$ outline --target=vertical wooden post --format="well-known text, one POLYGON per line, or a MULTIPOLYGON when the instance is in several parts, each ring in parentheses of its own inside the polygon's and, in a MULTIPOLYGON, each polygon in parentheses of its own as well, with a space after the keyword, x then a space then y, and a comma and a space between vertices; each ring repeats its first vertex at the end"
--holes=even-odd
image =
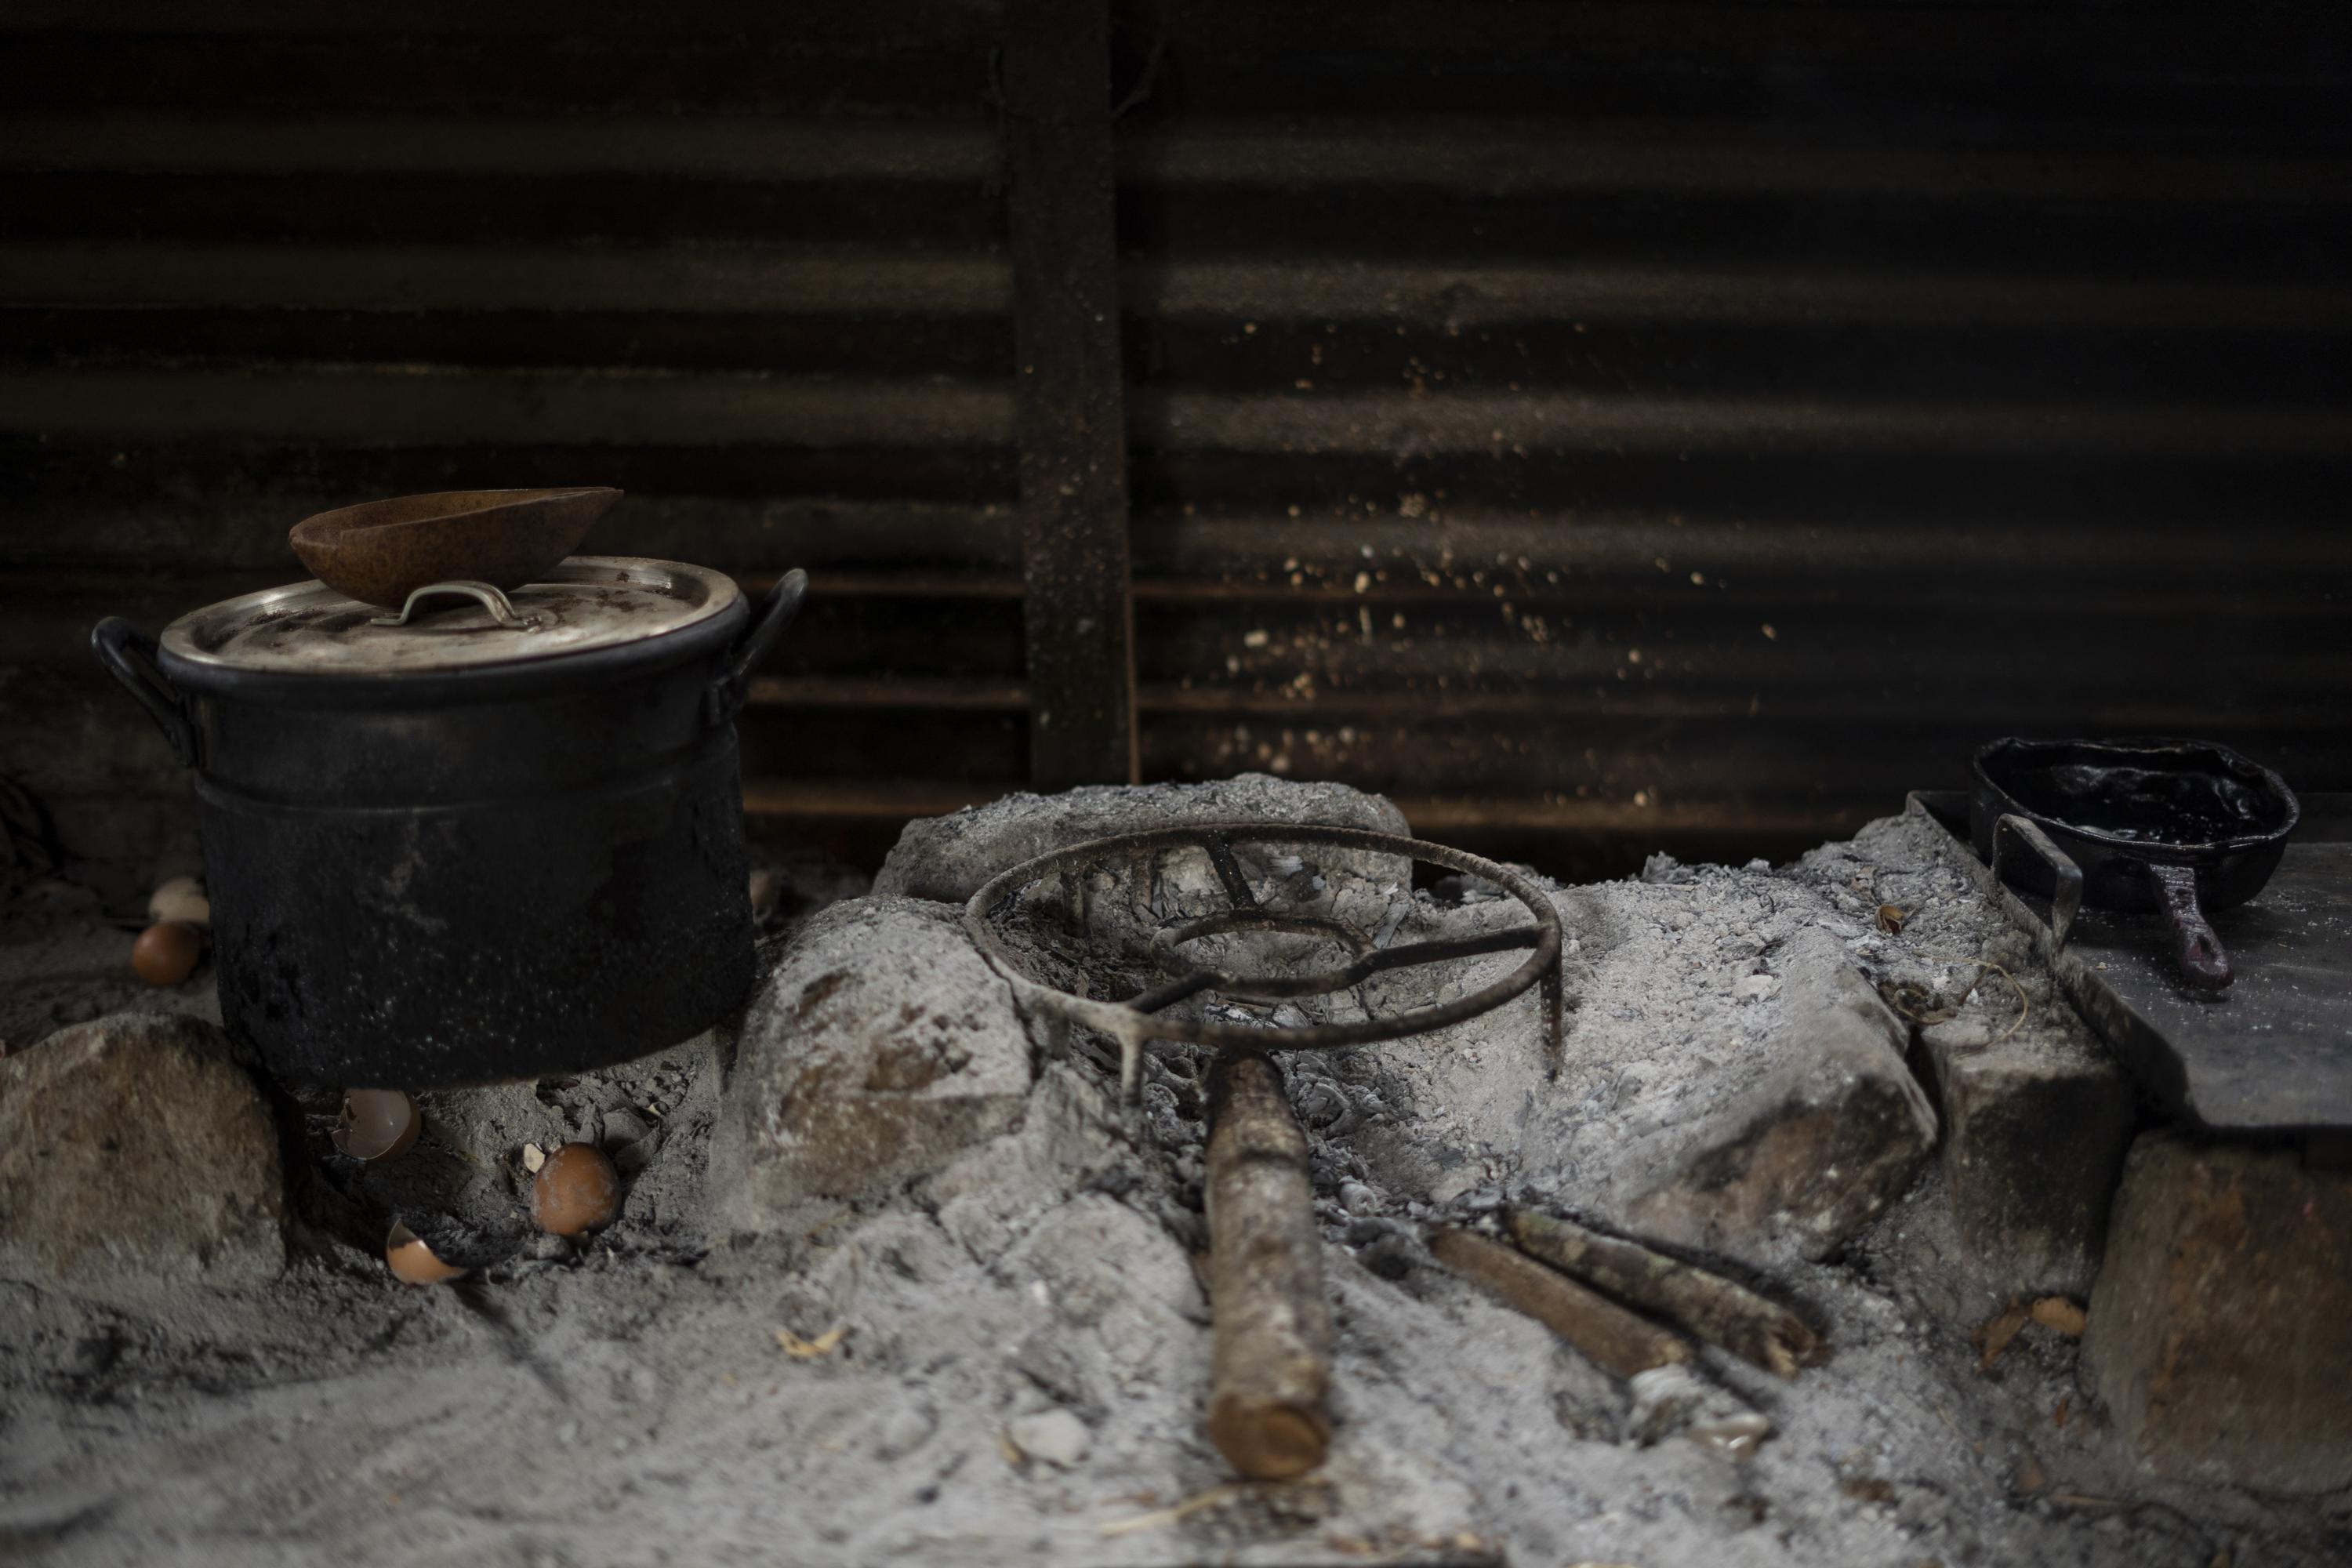
POLYGON ((1127 479, 1115 244, 1108 0, 1007 0, 1001 75, 1004 100, 1009 228, 1014 293, 1020 496, 1024 529, 1025 621, 1033 788, 1053 791, 1085 783, 1131 783, 1138 777, 1127 479))

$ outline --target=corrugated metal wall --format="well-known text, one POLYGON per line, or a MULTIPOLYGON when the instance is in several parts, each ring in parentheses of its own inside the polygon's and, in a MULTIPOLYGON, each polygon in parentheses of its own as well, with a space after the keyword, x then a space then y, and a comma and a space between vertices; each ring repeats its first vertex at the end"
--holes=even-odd
MULTIPOLYGON (((2352 544, 2340 520, 2352 471, 2352 145, 2344 23, 2316 9, 1474 4, 1167 4, 1120 11, 1115 76, 1134 100, 1118 129, 1142 746, 1147 777, 1265 768, 1391 790, 1427 833, 1585 872, 1664 845, 1696 852, 1785 851, 1959 776, 1970 742, 2002 731, 2191 731, 2244 745, 2310 787, 2352 788, 2352 544)), ((709 0, 583 35, 577 6, 248 5, 235 24, 114 0, 6 6, 0 45, 0 765, 34 784, 86 851, 137 850, 182 798, 161 742, 90 668, 78 637, 101 613, 171 614, 294 574, 282 532, 308 511, 379 495, 470 485, 608 482, 631 491, 590 546, 700 561, 754 578, 807 564, 818 596, 745 721, 750 803, 765 825, 871 851, 902 818, 1018 786, 1026 763, 1009 304, 990 5, 929 0, 797 12, 709 0)))

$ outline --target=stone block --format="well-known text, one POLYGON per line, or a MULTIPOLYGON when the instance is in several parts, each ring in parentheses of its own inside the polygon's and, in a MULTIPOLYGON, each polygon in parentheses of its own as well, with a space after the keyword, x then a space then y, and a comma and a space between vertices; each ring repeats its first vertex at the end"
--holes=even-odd
POLYGON ((1856 971, 1843 964, 1792 971, 1786 985, 1777 1068, 1753 1081, 1734 1102, 1714 1108, 1704 1137, 1686 1142, 1669 1175, 1627 1205, 1626 1219, 1646 1236, 1763 1262, 1824 1257, 1902 1195, 1935 1142, 1937 1117, 1903 1060, 1908 1032, 1856 971))
POLYGON ((284 1267, 284 1194, 276 1126, 259 1092, 222 1032, 197 1018, 126 1012, 69 1027, 0 1061, 0 1277, 128 1306, 187 1284, 233 1290, 273 1279, 284 1267))
POLYGON ((1051 1062, 1044 1068, 1015 1131, 965 1150, 945 1163, 919 1188, 919 1200, 944 1231, 981 1262, 992 1262, 1021 1238, 1042 1216, 1076 1194, 1087 1182, 1133 1165, 1134 1151, 1118 1136, 1118 1115, 1107 1087, 1090 1082, 1069 1062, 1051 1062))
MULTIPOLYGON (((1626 880, 1550 891, 1565 929, 1564 979, 1570 1007, 1559 1073, 1548 1071, 1534 995, 1454 1026, 1330 1059, 1346 1084, 1306 1076, 1303 1090, 1353 1102, 1335 1114, 1301 1100, 1302 1121, 1362 1160, 1368 1179, 1395 1196, 1447 1203, 1478 1187, 1534 1189, 1591 1220, 1771 1267, 1831 1253, 1907 1190, 1935 1142, 1936 1115, 1906 1061, 1908 1033, 1860 973, 1853 947, 1808 889, 1763 874, 1701 867, 1673 886, 1626 880)), ((1500 978, 1519 957, 1504 952, 1452 972, 1398 970, 1366 984, 1370 1006, 1385 1016, 1500 978)), ((1434 909, 1421 900, 1398 941, 1460 938, 1527 923, 1504 900, 1434 909)))
POLYGON ((1974 1018, 1934 1025, 1920 1030, 1920 1042, 1936 1081, 1944 1135, 1938 1163, 1969 1270, 1992 1297, 2086 1293, 2096 1272, 2107 1214, 2135 1125, 2134 1091, 2119 1066, 2072 1010, 2061 1004, 2034 1008, 2025 1024, 2003 1040, 1995 1026, 1974 1018))
MULTIPOLYGON (((1402 836, 1411 830, 1402 814, 1384 798, 1337 784, 1289 782, 1259 773, 1207 783, 1083 787, 1053 796, 1017 793, 981 807, 908 824, 875 880, 876 897, 913 897, 962 904, 992 877, 1043 853, 1096 838, 1192 822, 1266 820, 1359 827, 1402 836)), ((1359 874, 1395 877, 1397 869, 1361 868, 1359 874)))
POLYGON ((1010 1131, 1021 1122, 1034 1072, 1033 1047, 1007 986, 969 944, 954 910, 915 900, 868 899, 831 905, 793 930, 743 1018, 736 1062, 712 1141, 709 1192, 721 1224, 753 1230, 793 1205, 813 1199, 852 1197, 930 1173, 969 1147, 1010 1131))
POLYGON ((2268 1492, 2318 1493, 2352 1485, 2352 1173, 2307 1169, 2296 1149, 2203 1143, 2161 1132, 2144 1135, 2133 1144, 2116 1198, 2084 1342, 2084 1372, 2130 1452, 2151 1471, 2173 1479, 2231 1483, 2268 1492))

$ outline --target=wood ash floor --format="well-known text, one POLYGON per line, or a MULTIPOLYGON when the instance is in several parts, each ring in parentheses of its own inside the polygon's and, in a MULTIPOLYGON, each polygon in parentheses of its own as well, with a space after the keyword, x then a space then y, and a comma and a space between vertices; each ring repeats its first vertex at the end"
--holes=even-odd
MULTIPOLYGON (((279 1100, 293 1180, 284 1259, 267 1284, 220 1289, 200 1279, 79 1289, 9 1262, 0 1294, 0 1545, 34 1561, 80 1563, 2331 1563, 2352 1560, 2352 1497, 2284 1498, 2146 1475, 2081 1379, 2074 1325, 2056 1311, 1986 1340, 2011 1291, 1979 1247, 1932 1110, 1922 1142, 1895 1074, 1926 1064, 1923 1027, 1989 1046, 2021 1008, 2062 1056, 2079 1026, 1983 903, 1903 818, 1779 869, 1654 866, 1643 879, 1551 890, 1573 940, 1567 1070, 1545 1077, 1529 1002, 1433 1037, 1288 1061, 1289 1099, 1310 1136, 1338 1345, 1331 1462, 1302 1483, 1236 1485, 1199 1430, 1212 1311, 1199 1276, 1202 1112, 1182 1052, 1155 1058, 1139 1143, 1087 1046, 1052 1055, 961 942, 941 892, 979 862, 1117 827, 1121 803, 1080 793, 906 843, 873 892, 807 914, 764 944, 762 992, 735 1026, 622 1068, 550 1084, 425 1096, 425 1132, 405 1170, 352 1168, 324 1143, 326 1104, 279 1100), (1624 1385, 1430 1259, 1423 1237, 1514 1203, 1555 1206, 1717 1256, 1812 1318, 1832 1353, 1787 1382, 1709 1350, 1702 1375, 1771 1422, 1771 1436, 1740 1458, 1674 1436, 1643 1442, 1624 1385), (1763 1104, 1804 1113, 1878 1106, 1874 1163, 1770 1210, 1706 1163, 1763 1104), (593 1140, 622 1153, 630 1193, 620 1221, 583 1246, 530 1235, 520 1223, 523 1145, 593 1140), (365 1238, 386 1214, 431 1207, 485 1237, 499 1258, 455 1287, 400 1285, 365 1238), (1920 1007, 1906 1067, 1811 1076, 1810 1042, 1859 1016, 1834 980, 1850 970, 1920 1007), (782 1110, 803 1064, 886 1061, 897 1090, 798 1123, 782 1110)), ((1511 916, 1474 884, 1419 889, 1361 868, 1327 868, 1321 896, 1411 931, 1457 931, 1511 916)), ((1179 803, 1201 815, 1384 818, 1385 804, 1241 779, 1179 803)), ((1096 904, 1161 920, 1203 889, 1179 875, 1160 887, 1112 886, 1096 904)), ((2030 1236, 2020 1242, 2056 1300, 2084 1299, 2083 1261, 2030 1236)), ((155 1004, 202 1013, 201 983, 155 1004)), ((1121 797, 1146 816, 1172 797, 1143 790, 1121 797)), ((42 1004, 81 1010, 69 983, 42 1004)))

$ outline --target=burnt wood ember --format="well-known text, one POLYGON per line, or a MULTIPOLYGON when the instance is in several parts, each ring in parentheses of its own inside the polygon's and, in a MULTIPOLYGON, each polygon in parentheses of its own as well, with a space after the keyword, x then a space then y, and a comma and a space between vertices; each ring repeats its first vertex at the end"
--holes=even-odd
POLYGON ((1324 1289, 1320 1237, 1313 1215, 1309 1145, 1287 1102, 1279 1071, 1268 1057, 1234 1050, 1220 1057, 1210 1069, 1205 1196, 1211 1237, 1210 1284, 1214 1321, 1207 1432, 1221 1454, 1243 1474, 1255 1479, 1288 1479, 1321 1466, 1331 1433, 1324 1400, 1330 1382, 1333 1329, 1324 1289))
POLYGON ((1502 1244, 1469 1231, 1446 1227, 1430 1236, 1430 1250, 1439 1262, 1515 1309, 1546 1324, 1601 1369, 1622 1378, 1691 1359, 1690 1346, 1676 1335, 1555 1270, 1502 1244))
POLYGON ((1730 1279, 1633 1242, 1591 1231, 1573 1221, 1517 1208, 1507 1215, 1507 1230, 1521 1250, 1612 1295, 1664 1315, 1702 1339, 1788 1379, 1823 1349, 1811 1328, 1793 1313, 1730 1279))

